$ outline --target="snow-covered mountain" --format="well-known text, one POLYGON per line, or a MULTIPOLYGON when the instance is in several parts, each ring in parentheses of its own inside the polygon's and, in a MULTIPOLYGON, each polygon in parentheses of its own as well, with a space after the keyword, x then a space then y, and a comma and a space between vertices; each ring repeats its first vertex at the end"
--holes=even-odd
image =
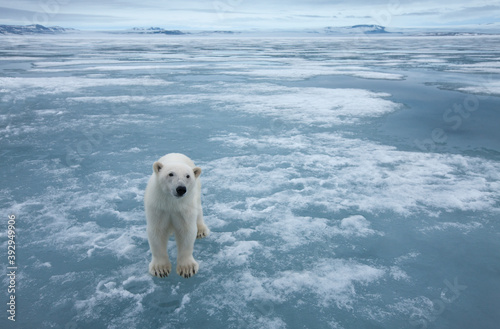
POLYGON ((386 31, 384 26, 376 25, 353 25, 355 26, 343 27, 328 27, 324 28, 323 32, 329 34, 361 34, 359 33, 368 34, 380 34, 391 33, 386 31))
POLYGON ((0 25, 0 34, 48 34, 61 33, 69 31, 74 31, 74 29, 63 28, 58 26, 50 27, 46 27, 42 25, 38 24, 34 24, 30 25, 0 25))
POLYGON ((230 35, 234 34, 241 33, 236 31, 211 30, 207 31, 201 30, 183 31, 177 30, 168 30, 158 27, 143 28, 141 27, 135 27, 129 30, 121 31, 123 33, 150 34, 156 34, 179 35, 189 34, 202 35, 210 35, 214 34, 225 35, 230 35))
POLYGON ((127 30, 128 33, 149 34, 159 34, 178 35, 182 35, 187 33, 182 32, 179 30, 166 30, 162 28, 158 27, 143 28, 135 27, 130 30, 127 30))

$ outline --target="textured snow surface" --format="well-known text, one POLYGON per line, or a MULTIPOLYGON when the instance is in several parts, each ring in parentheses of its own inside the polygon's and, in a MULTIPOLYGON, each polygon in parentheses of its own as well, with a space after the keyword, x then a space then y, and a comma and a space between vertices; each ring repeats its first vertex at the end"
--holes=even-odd
MULTIPOLYGON (((0 51, 0 84, 1 206, 5 219, 10 214, 17 216, 17 322, 9 322, 5 313, 0 319, 1 328, 487 328, 495 329, 498 323, 500 258, 500 152, 498 80, 499 37, 385 38, 362 39, 352 38, 207 38, 151 36, 69 38, 60 37, 10 37, 0 51), (201 267, 195 277, 186 280, 173 273, 165 279, 152 278, 146 270, 151 256, 146 236, 143 197, 153 162, 168 152, 187 153, 202 169, 202 201, 211 236, 196 241, 194 255, 201 267)), ((1 249, 7 251, 6 225, 0 232, 1 249)), ((177 251, 173 238, 167 247, 175 265, 177 251)), ((8 277, 3 276, 1 294, 7 300, 8 277)), ((7 273, 6 253, 0 269, 7 273)))

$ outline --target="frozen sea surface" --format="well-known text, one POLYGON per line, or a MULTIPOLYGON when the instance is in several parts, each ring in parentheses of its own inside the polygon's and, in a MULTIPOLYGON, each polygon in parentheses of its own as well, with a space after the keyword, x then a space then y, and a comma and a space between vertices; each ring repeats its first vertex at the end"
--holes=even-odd
MULTIPOLYGON (((500 303, 500 37, 288 38, 218 38, 72 35, 53 37, 3 37, 0 53, 0 141, 2 229, 0 273, 7 273, 7 217, 13 213, 17 219, 16 323, 7 320, 8 277, 3 275, 0 289, 4 307, 0 321, 1 328, 489 328, 498 328, 500 303), (152 278, 146 270, 150 259, 142 200, 153 162, 168 152, 185 152, 202 168, 203 207, 212 235, 196 242, 194 255, 201 267, 195 277, 185 280, 174 273, 165 279, 152 278)), ((168 250, 175 265, 176 248, 171 239, 168 250)))

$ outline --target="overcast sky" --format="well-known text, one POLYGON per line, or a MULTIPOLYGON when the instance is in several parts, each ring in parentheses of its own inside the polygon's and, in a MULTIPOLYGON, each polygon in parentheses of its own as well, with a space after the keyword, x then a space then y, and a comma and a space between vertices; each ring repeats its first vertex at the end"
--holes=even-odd
POLYGON ((261 29, 320 28, 328 26, 346 26, 360 24, 376 24, 394 28, 427 27, 452 27, 481 24, 500 23, 500 1, 458 0, 420 1, 408 0, 291 0, 287 1, 255 0, 145 0, 138 1, 130 0, 0 0, 0 24, 39 24, 50 26, 74 27, 80 29, 115 29, 156 26, 168 29, 261 29))

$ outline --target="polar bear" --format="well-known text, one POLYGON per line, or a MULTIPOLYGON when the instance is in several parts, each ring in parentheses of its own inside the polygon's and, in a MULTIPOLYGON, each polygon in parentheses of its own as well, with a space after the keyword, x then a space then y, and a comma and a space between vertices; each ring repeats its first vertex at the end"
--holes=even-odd
POLYGON ((148 182, 145 193, 144 201, 147 224, 147 234, 152 255, 152 259, 149 265, 149 273, 158 277, 167 277, 171 270, 171 265, 167 251, 167 244, 170 234, 174 233, 178 252, 177 265, 176 270, 179 275, 188 278, 192 276, 198 271, 199 267, 192 254, 196 238, 203 238, 209 234, 209 230, 203 220, 203 214, 201 204, 201 185, 200 180, 201 168, 197 167, 187 156, 177 153, 171 153, 162 157, 153 164, 153 172, 148 182))

